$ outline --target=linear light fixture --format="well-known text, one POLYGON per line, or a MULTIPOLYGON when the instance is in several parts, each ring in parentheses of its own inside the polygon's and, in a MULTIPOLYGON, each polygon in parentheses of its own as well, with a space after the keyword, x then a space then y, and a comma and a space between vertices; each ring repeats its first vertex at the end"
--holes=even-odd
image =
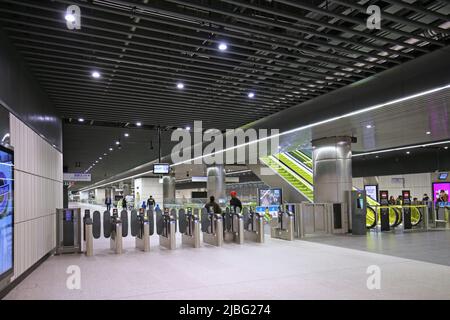
POLYGON ((352 157, 359 157, 363 156, 376 154, 385 153, 396 151, 408 150, 413 149, 425 147, 446 144, 450 144, 450 139, 445 141, 436 142, 430 143, 413 145, 409 146, 394 148, 387 149, 362 153, 357 154, 353 154, 352 157))
MULTIPOLYGON (((342 119, 350 117, 383 108, 393 104, 402 102, 434 93, 450 88, 450 84, 448 84, 443 86, 421 92, 401 98, 392 100, 387 102, 364 108, 344 114, 344 115, 334 117, 306 125, 273 135, 231 147, 208 154, 200 156, 176 163, 171 165, 171 167, 193 162, 193 161, 232 150, 257 143, 263 141, 305 130, 342 119)), ((97 188, 121 181, 130 179, 154 172, 152 170, 147 172, 142 173, 132 176, 123 178, 113 182, 109 182, 98 186, 93 185, 79 190, 82 191, 86 191, 95 188, 97 188)), ((365 154, 353 155, 356 156, 361 156, 365 154)), ((445 142, 439 142, 436 144, 442 144, 445 142)), ((400 147, 403 148, 412 148, 410 147, 400 147)))

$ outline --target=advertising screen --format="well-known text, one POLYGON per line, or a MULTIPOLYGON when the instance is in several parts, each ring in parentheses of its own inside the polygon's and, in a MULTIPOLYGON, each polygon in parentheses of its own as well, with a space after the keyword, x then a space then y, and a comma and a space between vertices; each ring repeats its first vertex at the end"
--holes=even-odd
POLYGON ((4 278, 13 269, 13 222, 14 224, 13 215, 13 152, 0 146, 0 279, 4 278))
POLYGON ((262 206, 280 206, 282 203, 282 189, 280 188, 274 188, 270 189, 259 189, 259 205, 262 206))
POLYGON ((376 201, 377 201, 378 191, 378 186, 376 185, 365 185, 364 188, 366 192, 366 195, 370 197, 372 199, 376 201))
POLYGON ((170 168, 169 164, 154 164, 153 169, 153 173, 156 174, 168 174, 170 170, 170 168))
POLYGON ((441 201, 439 202, 448 202, 450 191, 450 182, 442 182, 437 183, 433 183, 433 190, 434 200, 435 202, 439 200, 441 197, 441 201))

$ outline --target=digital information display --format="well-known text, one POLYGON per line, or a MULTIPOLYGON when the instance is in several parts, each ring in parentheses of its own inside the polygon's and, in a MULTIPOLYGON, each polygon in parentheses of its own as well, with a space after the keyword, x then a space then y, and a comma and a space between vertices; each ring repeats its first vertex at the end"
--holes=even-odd
POLYGON ((279 217, 278 216, 279 208, 280 207, 276 205, 274 206, 258 206, 256 207, 256 211, 259 215, 264 217, 267 221, 269 221, 273 218, 279 217))
POLYGON ((0 146, 0 279, 2 279, 12 272, 13 266, 13 226, 14 222, 13 215, 13 156, 13 152, 10 150, 0 146))
POLYGON ((153 169, 153 173, 156 174, 168 174, 170 170, 170 168, 169 164, 154 164, 153 169))
POLYGON ((258 189, 259 197, 259 205, 262 206, 280 206, 282 203, 282 189, 280 188, 273 188, 271 189, 258 189))
POLYGON ((366 192, 366 195, 370 197, 372 199, 376 201, 378 200, 378 186, 376 185, 365 185, 364 188, 366 192))

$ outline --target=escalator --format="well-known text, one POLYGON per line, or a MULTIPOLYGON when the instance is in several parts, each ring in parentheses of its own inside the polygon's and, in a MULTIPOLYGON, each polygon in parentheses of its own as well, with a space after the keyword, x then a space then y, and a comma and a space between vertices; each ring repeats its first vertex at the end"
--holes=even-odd
MULTIPOLYGON (((270 167, 287 181, 301 193, 308 201, 313 202, 313 192, 314 188, 313 177, 313 165, 311 153, 303 150, 289 151, 291 152, 280 153, 267 157, 261 159, 263 163, 270 167)), ((367 204, 366 227, 370 230, 380 223, 378 218, 380 214, 380 204, 375 200, 367 196, 366 198, 367 204)), ((389 223, 391 227, 396 227, 402 223, 402 206, 389 206, 389 223)), ((423 215, 419 208, 411 206, 411 221, 413 226, 418 225, 422 220, 423 215)), ((353 190, 358 190, 354 186, 353 190)))

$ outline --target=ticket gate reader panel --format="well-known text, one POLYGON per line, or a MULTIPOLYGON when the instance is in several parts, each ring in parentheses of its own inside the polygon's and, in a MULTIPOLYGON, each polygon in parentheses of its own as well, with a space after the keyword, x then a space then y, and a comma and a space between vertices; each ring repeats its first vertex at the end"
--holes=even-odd
POLYGON ((174 208, 170 212, 168 208, 165 208, 163 213, 160 209, 156 209, 156 216, 157 232, 159 235, 160 245, 168 249, 172 250, 176 248, 176 215, 176 211, 174 208))
POLYGON ((87 256, 92 256, 93 254, 93 220, 91 217, 90 211, 91 210, 87 209, 83 218, 83 243, 84 251, 87 256))
POLYGON ((380 218, 381 231, 390 231, 389 212, 389 195, 388 191, 380 191, 380 203, 381 207, 379 211, 380 218))
POLYGON ((407 230, 412 229, 411 212, 411 207, 409 207, 411 204, 411 200, 410 191, 408 190, 403 190, 402 192, 403 206, 404 204, 403 211, 403 226, 404 230, 407 230))
POLYGON ((187 208, 187 210, 181 208, 178 213, 179 225, 180 234, 182 232, 182 244, 190 245, 196 248, 200 247, 200 236, 201 228, 200 230, 199 209, 197 208, 193 210, 191 208, 187 208))
POLYGON ((282 210, 282 207, 279 207, 279 211, 276 217, 273 217, 271 223, 271 237, 291 241, 293 241, 295 236, 294 231, 294 216, 292 213, 282 210))
POLYGON ((366 222, 367 208, 366 195, 366 191, 350 191, 351 211, 351 231, 353 235, 366 235, 366 222))
POLYGON ((235 242, 239 244, 243 244, 244 240, 244 224, 243 217, 240 212, 240 208, 237 207, 233 208, 229 208, 227 207, 223 215, 224 227, 224 241, 231 241, 235 242))
POLYGON ((114 251, 117 254, 121 254, 123 251, 123 239, 122 222, 118 215, 118 213, 117 209, 113 209, 113 214, 110 218, 110 223, 109 221, 111 233, 110 234, 110 249, 114 251))
POLYGON ((151 251, 150 250, 150 232, 148 217, 143 208, 141 208, 138 216, 136 216, 136 224, 135 229, 136 227, 135 247, 145 252, 151 251))
POLYGON ((260 214, 256 212, 251 208, 243 207, 244 235, 244 240, 254 241, 258 243, 264 243, 264 215, 260 215, 260 214))
POLYGON ((150 236, 154 234, 154 227, 155 223, 154 214, 154 210, 152 206, 147 210, 147 215, 149 226, 149 232, 150 236))
POLYGON ((66 208, 64 209, 56 209, 56 254, 67 253, 78 253, 82 251, 81 243, 82 239, 81 234, 81 209, 70 209, 66 208))
POLYGON ((223 237, 224 233, 223 228, 223 222, 222 215, 211 212, 208 212, 206 208, 203 208, 201 212, 201 229, 203 233, 203 241, 208 244, 216 246, 223 246, 223 237))

